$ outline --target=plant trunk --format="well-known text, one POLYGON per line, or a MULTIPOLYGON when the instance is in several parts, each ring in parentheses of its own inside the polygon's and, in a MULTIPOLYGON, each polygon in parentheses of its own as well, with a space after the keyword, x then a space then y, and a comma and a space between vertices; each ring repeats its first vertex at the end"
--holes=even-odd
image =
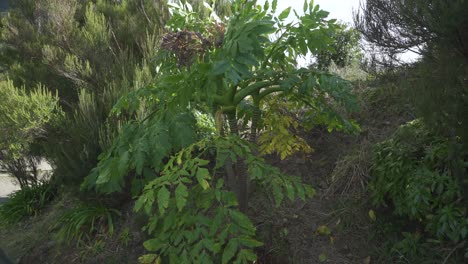
MULTIPOLYGON (((229 156, 226 161, 226 171, 228 176, 228 180, 232 182, 228 182, 228 186, 231 190, 235 190, 236 195, 239 203, 239 207, 241 211, 245 213, 248 207, 248 184, 247 171, 244 163, 242 160, 238 160, 237 164, 233 164, 233 163, 229 156)), ((229 114, 228 117, 230 129, 231 134, 239 135, 239 129, 238 131, 237 121, 236 117, 234 112, 234 114, 229 114)))
POLYGON ((256 142, 257 132, 261 116, 261 112, 258 106, 255 106, 252 117, 252 121, 250 134, 250 138, 249 140, 254 143, 256 142))

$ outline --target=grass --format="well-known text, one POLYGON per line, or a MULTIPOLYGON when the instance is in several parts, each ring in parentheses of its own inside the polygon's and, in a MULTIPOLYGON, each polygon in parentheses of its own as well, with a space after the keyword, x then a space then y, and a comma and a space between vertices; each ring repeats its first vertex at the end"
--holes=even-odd
POLYGON ((10 257, 14 260, 28 253, 30 253, 40 246, 49 246, 53 245, 53 241, 52 234, 48 231, 52 225, 60 215, 63 210, 62 202, 57 199, 41 210, 34 218, 26 218, 19 222, 12 224, 5 224, 7 223, 0 224, 0 247, 4 249, 10 257))
POLYGON ((115 219, 121 215, 121 213, 115 209, 108 208, 102 205, 81 204, 66 211, 57 221, 56 227, 58 227, 57 237, 60 242, 70 242, 74 240, 80 242, 83 240, 90 240, 97 235, 107 234, 111 236, 114 232, 115 219))
POLYGON ((368 141, 364 141, 351 153, 338 160, 335 167, 332 172, 330 178, 330 184, 325 194, 328 195, 361 195, 366 192, 367 184, 369 179, 371 164, 372 166, 371 157, 371 145, 368 141))
POLYGON ((35 186, 22 187, 24 188, 15 192, 10 195, 8 200, 4 204, 0 205, 0 221, 6 224, 14 224, 30 216, 37 216, 40 211, 49 203, 53 200, 56 195, 56 189, 50 184, 45 182, 35 186))

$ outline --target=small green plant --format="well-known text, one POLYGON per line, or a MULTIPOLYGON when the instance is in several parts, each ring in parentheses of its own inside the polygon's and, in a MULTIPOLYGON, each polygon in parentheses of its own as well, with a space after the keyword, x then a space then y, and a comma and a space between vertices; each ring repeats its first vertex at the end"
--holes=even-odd
POLYGON ((7 224, 13 224, 17 223, 25 218, 29 216, 36 216, 56 195, 56 189, 49 183, 44 182, 34 186, 26 186, 19 190, 11 194, 8 201, 2 205, 0 205, 0 222, 3 222, 7 224))
POLYGON ((120 235, 120 241, 124 246, 128 246, 132 239, 132 234, 131 236, 130 228, 127 227, 123 229, 120 235))
POLYGON ((96 205, 82 204, 67 211, 59 218, 55 227, 59 227, 57 234, 57 239, 61 242, 67 242, 69 243, 74 240, 78 242, 84 242, 97 235, 108 234, 112 235, 114 231, 114 226, 116 218, 122 214, 118 210, 105 207, 101 205, 96 205))
POLYGON ((90 244, 84 244, 80 245, 79 252, 80 257, 82 261, 89 258, 97 255, 103 252, 105 248, 106 244, 103 240, 98 239, 90 244))

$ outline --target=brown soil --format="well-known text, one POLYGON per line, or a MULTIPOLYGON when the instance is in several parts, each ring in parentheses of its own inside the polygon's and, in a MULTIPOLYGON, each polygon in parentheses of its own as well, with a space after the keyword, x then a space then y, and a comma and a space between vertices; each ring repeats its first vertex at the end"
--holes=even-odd
MULTIPOLYGON (((304 136, 315 151, 306 157, 296 156, 282 161, 271 156, 269 161, 287 174, 299 176, 317 190, 316 197, 308 201, 287 204, 278 209, 258 202, 263 205, 255 208, 268 208, 260 213, 252 213, 258 224, 258 229, 266 244, 262 252, 261 263, 338 263, 342 264, 353 263, 376 263, 372 257, 376 248, 376 239, 372 237, 372 221, 368 214, 372 208, 368 201, 365 185, 370 175, 359 175, 355 178, 356 168, 338 175, 341 179, 332 179, 337 164, 346 160, 347 155, 358 155, 370 159, 371 145, 381 141, 390 136, 398 126, 405 123, 413 118, 409 104, 401 99, 402 91, 394 87, 377 89, 371 88, 358 92, 362 105, 361 111, 352 117, 360 124, 361 132, 358 136, 334 132, 329 134, 326 130, 316 130, 304 136), (332 232, 328 235, 317 231, 324 225, 332 232), (340 186, 346 183, 347 189, 340 186), (369 152, 362 155, 362 151, 369 152)), ((357 168, 361 174, 369 174, 370 160, 363 160, 362 164, 349 164, 356 167, 366 166, 369 168, 357 168)), ((348 159, 352 162, 356 163, 356 159, 348 159)))

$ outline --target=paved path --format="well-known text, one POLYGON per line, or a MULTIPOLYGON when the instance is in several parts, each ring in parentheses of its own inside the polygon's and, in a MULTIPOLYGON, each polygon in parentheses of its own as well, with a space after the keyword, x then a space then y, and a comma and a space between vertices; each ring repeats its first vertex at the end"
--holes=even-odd
POLYGON ((18 184, 14 184, 14 179, 6 174, 0 174, 0 203, 4 202, 7 196, 14 191, 19 190, 19 188, 20 188, 18 184))

